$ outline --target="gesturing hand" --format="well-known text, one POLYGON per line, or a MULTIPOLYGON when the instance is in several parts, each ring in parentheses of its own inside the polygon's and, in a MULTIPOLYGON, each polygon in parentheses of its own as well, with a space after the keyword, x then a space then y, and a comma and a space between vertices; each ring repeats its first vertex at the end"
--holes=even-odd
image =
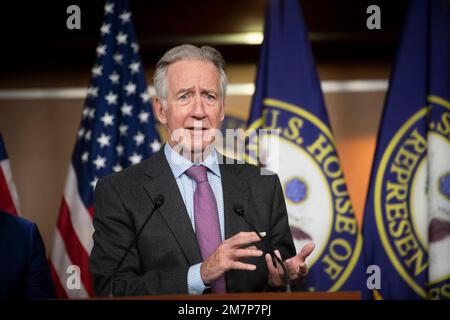
POLYGON ((241 232, 236 235, 223 241, 219 247, 203 262, 200 268, 200 271, 202 279, 205 284, 211 284, 221 277, 225 272, 232 269, 247 270, 255 270, 256 266, 252 264, 244 263, 239 260, 250 257, 259 257, 264 253, 253 245, 246 248, 241 248, 261 240, 255 232, 241 232))
MULTIPOLYGON (((291 284, 296 284, 303 278, 307 275, 308 271, 307 266, 305 262, 306 258, 311 254, 315 247, 314 243, 310 242, 304 246, 298 254, 284 261, 284 264, 286 268, 291 284)), ((269 285, 275 288, 282 287, 286 285, 285 280, 284 271, 282 267, 277 264, 277 268, 275 268, 271 258, 270 254, 266 254, 265 258, 269 273, 268 279, 269 285)), ((280 260, 282 260, 279 250, 275 250, 275 254, 277 255, 280 260)))

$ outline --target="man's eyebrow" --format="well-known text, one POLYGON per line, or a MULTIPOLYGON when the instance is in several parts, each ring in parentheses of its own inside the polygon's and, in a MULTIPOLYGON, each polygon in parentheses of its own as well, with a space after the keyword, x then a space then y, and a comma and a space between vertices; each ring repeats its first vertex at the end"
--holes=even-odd
POLYGON ((193 91, 193 87, 188 87, 190 88, 181 88, 178 90, 177 90, 176 94, 179 95, 177 94, 188 92, 193 91))
POLYGON ((212 89, 202 89, 201 92, 202 94, 206 93, 211 94, 211 93, 217 95, 218 95, 218 92, 216 90, 212 89))
MULTIPOLYGON (((180 89, 176 91, 176 95, 178 95, 182 93, 191 92, 193 92, 195 90, 194 87, 190 87, 188 88, 180 88, 180 89)), ((218 92, 214 89, 208 89, 206 88, 201 90, 201 94, 213 94, 218 95, 218 92)))

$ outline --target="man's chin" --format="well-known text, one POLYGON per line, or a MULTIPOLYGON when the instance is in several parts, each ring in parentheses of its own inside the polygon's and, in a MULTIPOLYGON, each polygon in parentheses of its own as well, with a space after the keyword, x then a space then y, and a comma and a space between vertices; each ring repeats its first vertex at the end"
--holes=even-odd
POLYGON ((212 145, 211 143, 201 142, 200 142, 188 146, 187 151, 196 154, 202 153, 210 148, 212 145))

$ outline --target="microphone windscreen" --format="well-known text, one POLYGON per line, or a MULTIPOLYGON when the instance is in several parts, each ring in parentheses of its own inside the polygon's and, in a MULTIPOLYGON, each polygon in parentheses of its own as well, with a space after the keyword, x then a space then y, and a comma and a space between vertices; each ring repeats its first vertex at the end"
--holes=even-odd
POLYGON ((240 216, 243 216, 244 214, 244 209, 242 205, 240 204, 235 204, 233 207, 234 212, 240 216))
POLYGON ((154 202, 157 207, 163 206, 161 205, 165 202, 165 198, 162 194, 158 194, 156 197, 154 202))

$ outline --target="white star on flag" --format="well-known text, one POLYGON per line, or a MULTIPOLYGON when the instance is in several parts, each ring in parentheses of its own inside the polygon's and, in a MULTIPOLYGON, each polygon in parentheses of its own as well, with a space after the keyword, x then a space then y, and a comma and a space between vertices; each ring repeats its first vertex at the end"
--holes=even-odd
POLYGON ((104 7, 104 10, 106 14, 114 13, 113 12, 114 4, 110 3, 107 2, 104 7))
POLYGON ((143 110, 139 113, 138 118, 139 116, 139 121, 142 123, 147 123, 149 118, 150 114, 149 112, 146 112, 143 110))
POLYGON ((127 94, 128 95, 135 94, 136 90, 136 85, 130 81, 129 81, 127 85, 123 88, 126 90, 127 94))
POLYGON ((118 75, 116 71, 112 71, 114 72, 109 75, 109 78, 113 84, 118 84, 119 82, 120 77, 119 74, 118 75))
POLYGON ((83 163, 84 163, 88 162, 89 158, 89 152, 86 151, 82 154, 81 159, 83 163))
POLYGON ((128 126, 124 124, 121 124, 119 127, 120 136, 126 136, 127 134, 128 126))
POLYGON ((150 100, 150 96, 148 92, 147 93, 147 89, 146 91, 142 92, 140 95, 141 98, 144 103, 148 102, 150 100))
POLYGON ((132 138, 135 140, 137 146, 139 146, 144 143, 145 137, 145 135, 139 131, 138 131, 136 135, 132 138))
POLYGON ((110 30, 111 24, 109 24, 103 23, 100 30, 101 30, 101 34, 103 35, 105 34, 109 34, 110 32, 110 30))
POLYGON ((122 156, 124 151, 124 147, 120 144, 119 143, 116 147, 116 151, 118 156, 122 156))
POLYGON ((161 146, 160 142, 156 139, 149 145, 152 150, 153 153, 155 153, 160 150, 161 146))
POLYGON ((93 188, 95 191, 96 184, 97 184, 99 179, 96 177, 95 177, 93 181, 90 182, 90 184, 93 188))
POLYGON ((88 116, 91 120, 94 119, 95 115, 95 109, 93 108, 89 110, 89 114, 88 116))
POLYGON ((130 21, 131 13, 128 11, 123 11, 123 13, 119 15, 119 17, 122 22, 122 24, 124 24, 130 21))
POLYGON ((89 86, 87 90, 87 96, 92 97, 96 97, 98 96, 98 92, 99 88, 97 87, 89 86))
POLYGON ((132 47, 134 53, 137 53, 139 49, 139 45, 135 42, 132 42, 130 46, 132 47))
POLYGON ((78 129, 78 134, 77 134, 79 139, 81 139, 83 136, 85 132, 85 128, 84 127, 80 127, 79 131, 78 129))
POLYGON ((127 105, 125 102, 121 108, 121 111, 124 116, 132 116, 132 111, 133 107, 131 105, 127 105))
POLYGON ((102 72, 103 66, 99 65, 94 65, 94 66, 91 70, 92 75, 94 78, 102 75, 102 72))
POLYGON ((101 157, 99 154, 96 159, 93 162, 93 163, 96 167, 97 171, 98 170, 105 167, 106 163, 106 159, 105 157, 101 157))
POLYGON ((90 109, 88 109, 90 108, 86 106, 83 110, 82 113, 82 118, 84 119, 89 116, 90 109))
POLYGON ((98 57, 105 55, 106 55, 106 45, 99 45, 98 47, 97 45, 96 52, 98 57))
POLYGON ((109 114, 107 111, 102 118, 101 116, 101 121, 102 121, 105 127, 109 125, 113 126, 113 122, 114 116, 109 114))
POLYGON ((129 161, 133 164, 131 165, 137 164, 142 161, 142 156, 138 154, 135 151, 132 156, 129 157, 129 161))
POLYGON ((105 96, 105 98, 107 101, 108 105, 117 104, 117 100, 118 96, 111 91, 105 96))
POLYGON ((114 172, 119 172, 123 169, 121 165, 120 164, 116 164, 113 168, 114 172))
POLYGON ((105 135, 103 132, 99 138, 97 138, 97 142, 99 143, 101 148, 103 148, 110 145, 110 141, 111 137, 109 135, 105 135))
POLYGON ((127 42, 127 36, 128 38, 127 34, 124 33, 120 31, 118 35, 116 37, 117 43, 118 45, 122 44, 126 44, 127 42))
POLYGON ((140 62, 133 61, 129 66, 130 69, 132 74, 138 73, 139 71, 140 66, 140 62))
POLYGON ((84 138, 85 138, 86 141, 90 141, 91 139, 91 134, 92 134, 91 130, 88 130, 85 134, 84 138))
POLYGON ((122 64, 123 55, 119 53, 115 53, 113 57, 114 61, 118 64, 120 64, 118 65, 122 64))

